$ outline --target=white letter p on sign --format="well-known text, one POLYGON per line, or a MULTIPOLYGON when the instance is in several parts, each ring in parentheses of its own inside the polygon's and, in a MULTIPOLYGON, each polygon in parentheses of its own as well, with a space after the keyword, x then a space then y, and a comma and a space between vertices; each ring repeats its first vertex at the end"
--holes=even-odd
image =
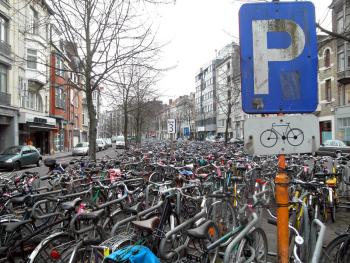
POLYGON ((279 19, 275 20, 252 20, 253 46, 254 74, 254 94, 269 94, 269 80, 268 75, 269 71, 268 64, 269 61, 289 61, 298 57, 304 49, 305 43, 305 34, 300 26, 291 20, 279 19), (268 49, 267 34, 269 32, 287 32, 291 38, 291 44, 286 48, 274 48, 268 49))

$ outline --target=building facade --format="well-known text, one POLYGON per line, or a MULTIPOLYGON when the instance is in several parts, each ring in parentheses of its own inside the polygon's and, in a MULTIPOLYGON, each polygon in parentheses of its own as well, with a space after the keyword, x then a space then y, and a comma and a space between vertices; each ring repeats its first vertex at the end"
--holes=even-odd
POLYGON ((195 85, 196 89, 195 94, 195 103, 196 125, 196 139, 203 139, 208 136, 216 134, 216 112, 217 108, 216 101, 216 68, 217 60, 213 59, 209 64, 203 66, 196 75, 195 80, 195 85))
POLYGON ((14 10, 16 8, 20 8, 24 4, 19 1, 0 1, 0 152, 7 147, 18 144, 18 119, 20 100, 20 91, 21 93, 20 79, 24 79, 24 73, 25 69, 23 64, 24 56, 24 38, 23 34, 19 33, 21 24, 23 20, 23 16, 14 10), (21 58, 22 63, 14 63, 21 58))
POLYGON ((318 88, 319 104, 317 109, 315 113, 319 120, 320 142, 322 144, 327 140, 335 138, 335 109, 341 104, 340 98, 338 93, 341 89, 341 87, 337 81, 337 72, 336 49, 336 40, 327 36, 318 36, 318 88))
MULTIPOLYGON (((336 70, 336 75, 337 85, 336 89, 337 93, 337 99, 336 97, 337 104, 334 109, 335 127, 335 138, 343 141, 350 145, 350 43, 338 37, 335 41, 336 70)), ((350 1, 334 0, 330 6, 332 10, 332 31, 350 37, 350 1)))
POLYGON ((231 43, 218 52, 218 61, 216 67, 216 76, 217 85, 216 83, 217 105, 217 135, 223 137, 224 137, 226 129, 226 125, 228 125, 227 129, 229 138, 235 137, 236 138, 240 138, 243 134, 243 124, 245 115, 242 111, 241 106, 241 95, 240 72, 240 55, 239 46, 235 43, 231 43))

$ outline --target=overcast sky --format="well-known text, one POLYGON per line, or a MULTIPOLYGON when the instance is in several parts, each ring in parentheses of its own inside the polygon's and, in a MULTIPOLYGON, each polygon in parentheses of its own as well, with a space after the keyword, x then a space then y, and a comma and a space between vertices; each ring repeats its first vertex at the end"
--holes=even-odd
MULTIPOLYGON (((258 1, 222 0, 176 0, 176 4, 171 4, 164 6, 158 6, 155 15, 155 21, 158 26, 158 40, 162 42, 169 42, 167 46, 163 48, 162 57, 160 63, 163 67, 176 66, 175 68, 165 73, 161 81, 157 83, 157 87, 160 91, 162 100, 166 102, 181 95, 188 94, 195 91, 195 75, 201 66, 215 57, 215 51, 220 49, 230 42, 234 41, 239 42, 238 17, 238 12, 241 5, 247 2, 256 2, 258 1)), ((316 20, 320 22, 325 28, 331 28, 331 11, 327 8, 333 0, 312 0, 316 8, 316 20)))

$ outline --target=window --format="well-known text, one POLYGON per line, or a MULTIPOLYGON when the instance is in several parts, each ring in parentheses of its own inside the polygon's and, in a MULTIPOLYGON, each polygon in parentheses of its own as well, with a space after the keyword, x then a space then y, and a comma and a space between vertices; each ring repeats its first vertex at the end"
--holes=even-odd
MULTIPOLYGON (((24 108, 30 109, 36 111, 43 112, 43 104, 42 99, 39 93, 35 92, 36 91, 27 90, 26 92, 22 94, 21 101, 21 106, 24 108)), ((26 84, 25 81, 24 84, 26 84)))
POLYGON ((347 51, 347 58, 346 62, 347 64, 346 63, 347 68, 350 68, 350 44, 348 43, 346 43, 347 51))
POLYGON ((0 92, 2 92, 7 93, 8 87, 7 89, 8 82, 7 77, 8 79, 8 71, 7 67, 1 64, 0 65, 0 92))
POLYGON ((56 107, 64 109, 66 108, 66 96, 62 87, 56 87, 55 92, 55 103, 56 107))
POLYGON ((227 65, 227 71, 231 70, 230 69, 230 62, 229 62, 225 65, 227 65))
POLYGON ((27 68, 33 69, 37 69, 37 50, 31 49, 27 49, 27 68))
POLYGON ((64 76, 64 63, 63 59, 59 56, 56 55, 55 64, 55 74, 62 77, 64 76))
POLYGON ((343 86, 338 86, 338 100, 339 106, 345 105, 345 87, 343 86))
POLYGON ((338 72, 341 72, 345 70, 345 61, 344 50, 340 50, 342 51, 338 52, 338 72))
POLYGON ((341 9, 341 11, 337 13, 337 31, 338 33, 342 33, 344 30, 344 23, 343 12, 341 9))
POLYGON ((78 93, 75 93, 74 104, 74 105, 77 109, 79 105, 79 97, 78 93))
POLYGON ((31 7, 32 24, 32 29, 31 33, 36 34, 38 34, 39 22, 38 16, 38 12, 33 8, 31 7))
POLYGON ((330 67, 330 49, 326 49, 324 56, 324 64, 326 68, 330 67))
POLYGON ((6 42, 7 44, 8 40, 8 21, 1 17, 0 18, 0 41, 2 42, 6 42))
POLYGON ((329 79, 328 78, 325 82, 325 98, 327 101, 331 101, 332 98, 330 97, 332 96, 331 91, 331 80, 329 79))

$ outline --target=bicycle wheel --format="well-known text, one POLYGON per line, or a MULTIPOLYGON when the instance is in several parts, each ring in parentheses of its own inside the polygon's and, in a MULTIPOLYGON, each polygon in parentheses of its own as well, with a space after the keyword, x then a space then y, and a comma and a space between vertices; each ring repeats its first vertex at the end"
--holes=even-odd
POLYGON ((264 147, 269 148, 273 147, 277 143, 278 137, 277 133, 273 130, 272 129, 268 129, 261 133, 260 138, 260 142, 264 147))
POLYGON ((232 230, 237 224, 236 213, 229 200, 223 200, 215 202, 209 207, 208 215, 208 219, 210 219, 218 226, 219 230, 219 235, 220 237, 227 233, 227 232, 232 230))
POLYGON ((289 130, 287 134, 287 140, 290 145, 294 146, 298 146, 302 144, 304 140, 304 134, 302 130, 297 128, 293 128, 289 130))
POLYGON ((65 252, 65 251, 70 249, 71 245, 75 243, 74 237, 66 233, 56 233, 44 239, 40 243, 36 248, 31 254, 28 259, 28 263, 50 263, 57 262, 65 252))
POLYGON ((239 243, 237 248, 232 251, 229 256, 229 262, 241 263, 246 262, 266 263, 268 254, 268 247, 267 238, 265 232, 260 228, 255 228, 239 243))
POLYGON ((336 207, 334 203, 331 207, 329 207, 331 215, 331 219, 334 224, 336 220, 336 207))
MULTIPOLYGON (((77 248, 74 245, 73 247, 66 251, 62 256, 62 260, 58 262, 66 263, 70 262, 79 263, 102 263, 104 259, 104 256, 102 251, 98 249, 88 246, 77 248)), ((78 246, 79 244, 80 243, 76 244, 78 246)))
POLYGON ((344 263, 349 261, 345 261, 347 257, 349 260, 350 254, 350 250, 345 248, 344 247, 344 243, 349 242, 350 236, 348 232, 337 237, 330 242, 327 247, 323 250, 321 260, 320 258, 320 263, 344 263), (341 252, 346 252, 344 253, 339 253, 341 252))

